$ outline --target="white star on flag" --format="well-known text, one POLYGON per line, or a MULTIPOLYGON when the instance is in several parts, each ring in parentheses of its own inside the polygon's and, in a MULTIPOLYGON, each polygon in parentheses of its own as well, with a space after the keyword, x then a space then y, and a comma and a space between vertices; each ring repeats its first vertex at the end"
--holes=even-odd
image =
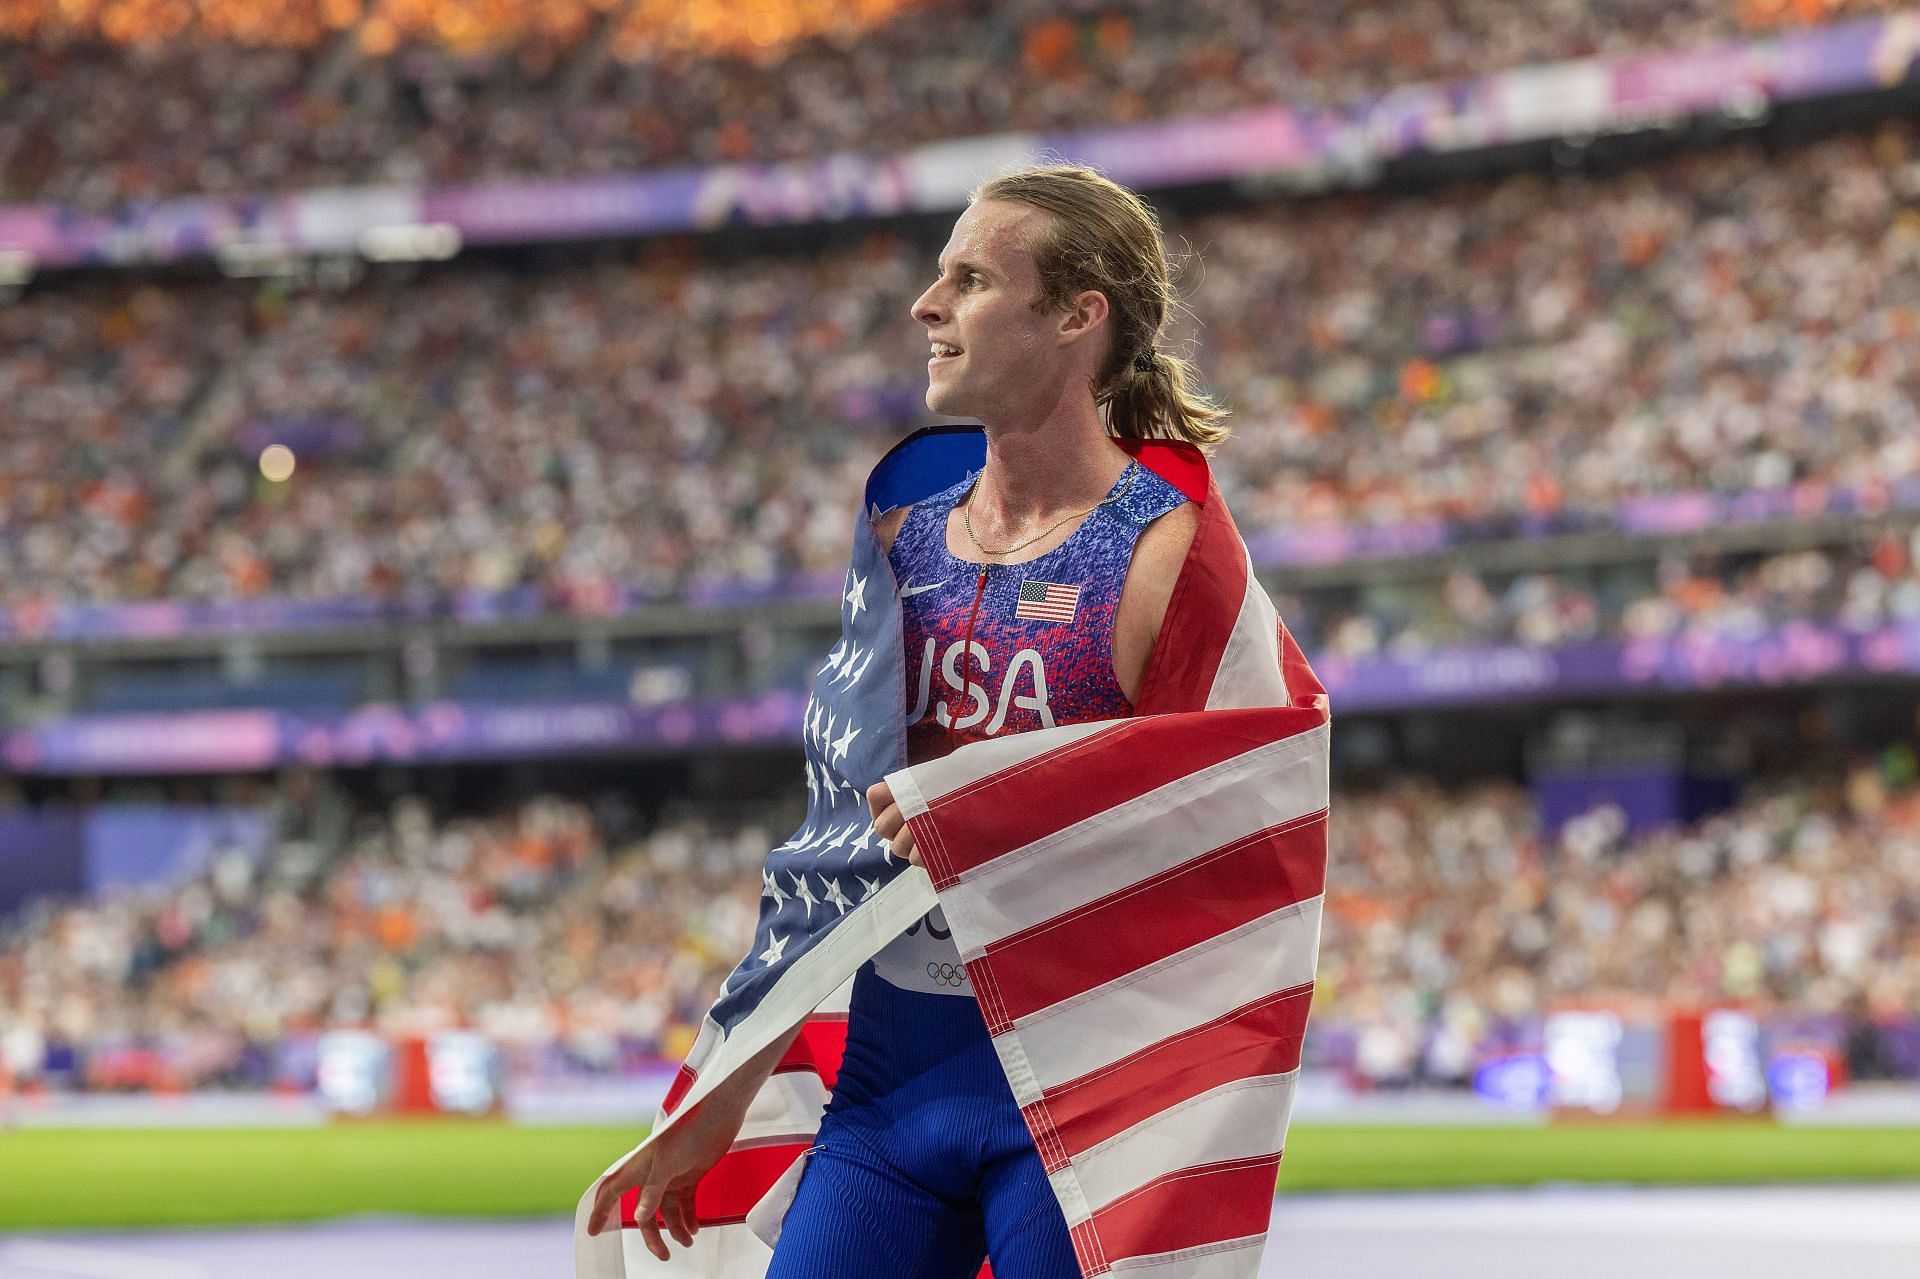
POLYGON ((858 669, 854 670, 851 658, 849 658, 847 669, 849 673, 846 677, 848 684, 857 684, 874 657, 874 651, 870 648, 861 660, 858 669))
POLYGON ((860 900, 863 902, 873 895, 878 886, 878 879, 869 880, 864 877, 855 876, 863 886, 863 890, 860 900))
POLYGON ((811 760, 804 760, 803 763, 805 768, 807 789, 810 801, 818 794, 820 787, 811 760))
POLYGON ((835 765, 843 761, 849 747, 863 730, 852 725, 850 720, 847 730, 833 744, 833 757, 835 765))
POLYGON ((838 671, 846 655, 848 640, 843 637, 830 653, 822 670, 822 674, 838 671))
POLYGON ((806 906, 807 918, 810 919, 813 907, 818 903, 818 899, 814 896, 805 874, 791 876, 794 882, 794 895, 796 899, 804 902, 806 906))
MULTIPOLYGON (((856 662, 861 659, 862 650, 856 644, 846 657, 844 665, 834 680, 835 683, 852 683, 857 677, 856 662)), ((863 664, 859 669, 865 669, 863 664)), ((867 660, 871 660, 870 653, 867 660)))
POLYGON ((851 903, 845 898, 838 879, 828 878, 827 883, 827 891, 823 900, 827 904, 834 905, 840 914, 844 914, 851 903))
POLYGON ((844 598, 851 609, 850 618, 856 618, 865 606, 866 579, 850 572, 850 586, 844 598))
POLYGON ((772 965, 780 962, 788 939, 778 934, 770 932, 769 946, 758 956, 765 964, 772 965))
POLYGON ((817 738, 817 743, 824 755, 827 745, 834 739, 836 717, 830 710, 826 718, 824 735, 817 738))
POLYGON ((773 899, 776 911, 783 906, 787 898, 786 893, 778 887, 777 880, 771 871, 766 869, 763 873, 763 896, 769 896, 773 899))

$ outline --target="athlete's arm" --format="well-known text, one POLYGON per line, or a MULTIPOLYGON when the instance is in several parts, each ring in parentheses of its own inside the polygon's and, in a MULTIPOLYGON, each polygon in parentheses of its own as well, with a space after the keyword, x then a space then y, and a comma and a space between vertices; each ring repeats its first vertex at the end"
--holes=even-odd
POLYGON ((695 1187, 732 1145, 742 1126, 749 1106, 799 1034, 802 1023, 785 1033, 721 1084, 661 1137, 643 1147, 604 1178, 598 1186, 588 1225, 588 1235, 597 1235, 615 1220, 620 1199, 628 1189, 639 1188, 635 1217, 645 1247, 661 1261, 669 1260, 669 1251, 661 1235, 661 1224, 682 1247, 690 1246, 698 1229, 693 1207, 695 1187))
POLYGON ((1137 702, 1149 660, 1159 637, 1172 593, 1198 527, 1196 508, 1187 502, 1150 523, 1137 540, 1117 608, 1112 645, 1115 678, 1130 702, 1137 702))

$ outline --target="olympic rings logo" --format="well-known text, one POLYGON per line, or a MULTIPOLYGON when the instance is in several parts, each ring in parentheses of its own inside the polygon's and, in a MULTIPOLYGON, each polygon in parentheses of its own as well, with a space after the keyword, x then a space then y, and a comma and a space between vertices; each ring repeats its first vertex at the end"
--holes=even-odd
POLYGON ((926 968, 929 978, 938 984, 957 988, 967 982, 967 975, 963 966, 949 963, 928 962, 926 968))

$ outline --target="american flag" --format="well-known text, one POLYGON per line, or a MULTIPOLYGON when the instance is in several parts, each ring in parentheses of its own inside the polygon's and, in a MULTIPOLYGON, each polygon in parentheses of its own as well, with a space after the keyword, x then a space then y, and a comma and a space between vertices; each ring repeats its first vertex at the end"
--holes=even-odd
POLYGON ((1026 580, 1021 583, 1016 601, 1015 618, 1070 623, 1076 616, 1080 587, 1034 580, 1026 580))
MULTIPOLYGON (((937 901, 945 910, 999 1054, 1069 1224, 1084 1276, 1122 1269, 1132 1279, 1252 1279, 1258 1270, 1311 1001, 1325 868, 1328 714, 1325 695, 1251 572, 1246 550, 1198 451, 1179 444, 1127 441, 1126 448, 1196 501, 1199 524, 1131 719, 1078 724, 971 744, 943 758, 904 768, 903 666, 897 593, 869 524, 862 520, 843 608, 844 637, 821 674, 807 718, 808 823, 769 858, 756 952, 729 977, 664 1107, 656 1133, 803 1017, 804 1031, 756 1101, 734 1146, 698 1187, 696 1243, 663 1265, 644 1250, 625 1200, 621 1230, 587 1238, 590 1186, 576 1219, 576 1273, 582 1279, 762 1277, 845 1046, 846 986, 855 970, 937 901), (925 872, 892 859, 847 795, 886 775, 928 864, 925 872)), ((869 509, 888 509, 945 488, 984 455, 977 430, 935 427, 897 447, 869 481, 869 509)))

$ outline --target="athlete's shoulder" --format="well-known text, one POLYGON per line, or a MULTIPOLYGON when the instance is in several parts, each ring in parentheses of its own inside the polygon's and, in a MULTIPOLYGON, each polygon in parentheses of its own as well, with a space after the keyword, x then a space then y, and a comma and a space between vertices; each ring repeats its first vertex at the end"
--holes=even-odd
POLYGON ((1143 606, 1152 631, 1157 632, 1178 576, 1196 535, 1199 524, 1198 510, 1192 502, 1182 502, 1146 526, 1137 542, 1125 583, 1125 593, 1138 595, 1137 606, 1143 606))
POLYGON ((1177 581, 1199 527, 1198 508, 1190 501, 1179 504, 1146 526, 1136 542, 1116 611, 1114 634, 1114 657, 1116 676, 1129 700, 1137 703, 1148 659, 1158 642, 1177 581))

